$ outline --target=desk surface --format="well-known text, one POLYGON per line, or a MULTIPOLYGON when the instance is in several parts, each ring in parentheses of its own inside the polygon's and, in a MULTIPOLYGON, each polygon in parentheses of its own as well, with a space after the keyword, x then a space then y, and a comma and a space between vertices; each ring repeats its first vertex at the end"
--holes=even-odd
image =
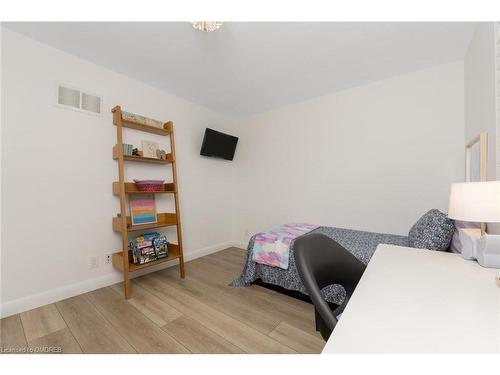
POLYGON ((483 268, 474 261, 467 261, 454 254, 387 245, 379 245, 354 293, 325 347, 322 353, 456 353, 461 352, 500 353, 500 287, 495 284, 495 277, 500 271, 483 268))

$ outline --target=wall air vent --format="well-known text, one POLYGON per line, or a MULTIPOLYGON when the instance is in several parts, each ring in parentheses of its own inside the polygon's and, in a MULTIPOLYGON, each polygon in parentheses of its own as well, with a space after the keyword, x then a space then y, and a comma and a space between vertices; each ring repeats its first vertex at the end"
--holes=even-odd
POLYGON ((86 93, 78 89, 68 87, 59 85, 57 92, 57 103, 62 106, 80 111, 93 113, 97 114, 101 114, 101 98, 97 96, 86 93))

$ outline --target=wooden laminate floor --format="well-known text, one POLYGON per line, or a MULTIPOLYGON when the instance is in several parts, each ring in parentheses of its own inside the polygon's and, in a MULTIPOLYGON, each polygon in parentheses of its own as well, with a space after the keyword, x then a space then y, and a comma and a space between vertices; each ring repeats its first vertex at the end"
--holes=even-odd
POLYGON ((121 284, 117 284, 6 318, 1 320, 0 347, 5 349, 28 348, 36 352, 48 347, 59 348, 62 353, 320 353, 325 343, 314 329, 313 306, 262 287, 234 288, 227 284, 241 273, 244 260, 244 251, 236 248, 230 248, 186 263, 186 279, 179 279, 178 267, 173 267, 133 279, 133 298, 125 301, 121 284))

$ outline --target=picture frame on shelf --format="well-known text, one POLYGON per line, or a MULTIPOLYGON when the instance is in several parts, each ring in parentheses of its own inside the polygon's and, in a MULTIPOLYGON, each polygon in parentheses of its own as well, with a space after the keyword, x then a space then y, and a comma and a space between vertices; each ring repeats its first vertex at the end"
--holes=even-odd
POLYGON ((152 141, 144 140, 142 142, 142 149, 143 157, 153 158, 157 158, 157 151, 159 148, 159 144, 160 143, 152 141))
POLYGON ((132 225, 137 225, 152 224, 157 223, 157 216, 155 200, 155 194, 146 194, 136 195, 134 194, 129 197, 130 212, 132 225))

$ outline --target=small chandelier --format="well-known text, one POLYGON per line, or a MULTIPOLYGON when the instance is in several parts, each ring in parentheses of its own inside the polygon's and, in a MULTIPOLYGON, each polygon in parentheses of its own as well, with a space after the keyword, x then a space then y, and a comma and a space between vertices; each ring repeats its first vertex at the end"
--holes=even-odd
POLYGON ((214 22, 200 21, 194 21, 196 22, 191 22, 192 25, 195 29, 206 32, 212 32, 218 30, 223 24, 223 22, 219 22, 215 21, 214 22))

